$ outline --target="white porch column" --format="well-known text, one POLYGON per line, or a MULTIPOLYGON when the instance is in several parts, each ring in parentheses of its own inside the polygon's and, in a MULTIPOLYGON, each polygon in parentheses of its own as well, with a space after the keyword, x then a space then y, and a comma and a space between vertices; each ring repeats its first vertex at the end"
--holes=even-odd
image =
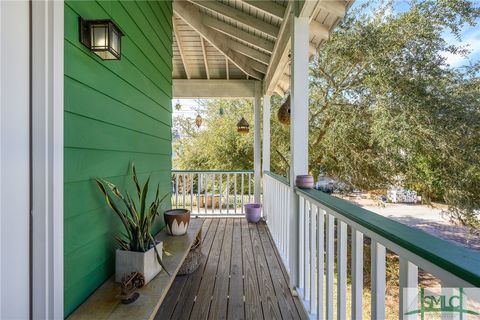
POLYGON ((270 102, 271 96, 267 95, 263 95, 263 130, 262 149, 263 153, 262 160, 262 165, 263 171, 270 171, 270 102))
POLYGON ((260 203, 261 199, 260 195, 261 189, 261 127, 261 118, 260 114, 261 104, 261 82, 257 81, 255 84, 254 110, 254 203, 260 203))
POLYGON ((299 254, 299 227, 298 198, 294 192, 295 182, 295 177, 298 175, 308 174, 308 96, 309 30, 309 19, 302 17, 294 17, 292 29, 292 45, 291 52, 292 56, 291 71, 291 100, 292 104, 291 113, 290 144, 291 151, 290 168, 291 206, 289 224, 290 244, 289 251, 290 285, 293 288, 298 286, 299 254))

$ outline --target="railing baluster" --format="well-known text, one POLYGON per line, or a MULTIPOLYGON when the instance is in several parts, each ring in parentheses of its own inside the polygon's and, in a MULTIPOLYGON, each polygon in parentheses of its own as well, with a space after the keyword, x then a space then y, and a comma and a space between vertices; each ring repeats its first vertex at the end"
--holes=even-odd
POLYGON ((215 184, 216 178, 215 180, 216 175, 214 172, 212 175, 212 188, 211 192, 212 204, 212 212, 210 213, 214 214, 215 212, 215 184))
MULTIPOLYGON (((299 196, 299 233, 300 237, 299 242, 299 263, 300 261, 299 270, 299 280, 300 290, 304 290, 305 286, 304 267, 304 261, 305 253, 304 240, 303 238, 305 230, 305 200, 303 197, 299 196)), ((304 292, 301 297, 304 298, 304 292)))
POLYGON ((340 220, 337 220, 337 319, 346 319, 346 298, 347 276, 347 227, 346 223, 340 220))
POLYGON ((324 221, 325 214, 324 210, 318 208, 317 223, 318 237, 318 241, 317 266, 317 314, 317 319, 324 319, 324 314, 325 310, 324 307, 325 303, 324 298, 325 298, 324 291, 324 270, 325 238, 325 219, 324 221))
POLYGON ((178 184, 179 180, 179 174, 176 174, 175 177, 175 182, 176 180, 175 185, 175 208, 178 208, 178 194, 179 182, 178 184))
POLYGON ((219 192, 219 213, 221 214, 223 213, 222 208, 222 198, 223 194, 222 189, 223 180, 222 182, 223 176, 221 172, 219 175, 220 177, 218 178, 220 178, 219 182, 220 184, 219 189, 220 187, 219 192))
POLYGON ((404 314, 408 309, 409 306, 418 306, 418 267, 414 264, 409 261, 400 255, 399 260, 400 264, 399 281, 399 319, 404 320, 409 320, 418 319, 418 316, 416 314, 412 315, 406 315, 404 314))
POLYGON ((333 296, 334 276, 334 222, 335 218, 331 214, 327 212, 326 217, 327 220, 326 243, 327 250, 326 255, 326 319, 333 319, 333 305, 334 300, 333 296))
MULTIPOLYGON (((283 209, 280 213, 278 229, 281 243, 282 243, 282 251, 285 258, 285 252, 287 249, 287 240, 285 237, 285 229, 287 226, 286 222, 285 224, 287 218, 286 214, 287 210, 286 197, 284 197, 283 200, 283 209)), ((278 190, 277 201, 282 199, 278 199, 281 197, 283 189, 281 185, 278 185, 278 190)))
POLYGON ((230 182, 229 180, 230 174, 227 173, 227 202, 226 207, 227 205, 227 214, 229 214, 230 195, 230 182))
POLYGON ((352 320, 361 320, 363 311, 362 307, 363 299, 363 234, 359 231, 352 228, 352 268, 351 266, 352 276, 352 317, 351 315, 352 320))
POLYGON ((185 174, 183 175, 182 176, 182 206, 184 210, 186 206, 186 174, 185 174))
POLYGON ((372 319, 385 319, 385 298, 386 272, 385 268, 386 256, 386 251, 385 247, 381 244, 372 239, 371 240, 371 315, 372 319))
POLYGON ((248 201, 249 203, 253 202, 251 200, 251 173, 248 173, 248 201))
POLYGON ((200 198, 201 190, 202 176, 199 172, 197 175, 197 214, 200 214, 200 198))
POLYGON ((189 174, 190 184, 190 211, 192 214, 193 208, 193 174, 191 173, 189 174))
POLYGON ((235 173, 234 176, 234 214, 237 214, 237 173, 235 173))
POLYGON ((315 205, 311 204, 310 209, 310 261, 310 313, 312 314, 316 312, 317 296, 316 283, 317 285, 316 276, 317 278, 319 273, 316 267, 317 251, 316 247, 317 243, 316 239, 317 235, 316 230, 317 232, 317 226, 316 222, 318 213, 318 209, 315 205))
POLYGON ((306 302, 310 302, 310 243, 310 207, 310 203, 307 199, 305 202, 305 214, 304 218, 305 224, 304 231, 303 236, 304 234, 304 252, 305 250, 304 259, 304 275, 305 279, 304 292, 304 298, 306 302))
POLYGON ((244 173, 241 173, 241 213, 244 214, 244 173))
POLYGON ((205 214, 207 214, 208 200, 207 202, 208 192, 208 174, 205 174, 205 178, 204 180, 205 184, 204 191, 204 208, 205 214))

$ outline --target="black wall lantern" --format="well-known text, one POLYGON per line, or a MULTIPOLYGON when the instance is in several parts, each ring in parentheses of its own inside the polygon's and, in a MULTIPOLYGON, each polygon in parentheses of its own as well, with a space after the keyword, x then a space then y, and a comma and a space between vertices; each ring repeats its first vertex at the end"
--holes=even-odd
POLYGON ((94 53, 104 60, 119 60, 121 57, 121 38, 123 34, 119 27, 111 20, 85 20, 79 17, 80 42, 88 48, 94 53))

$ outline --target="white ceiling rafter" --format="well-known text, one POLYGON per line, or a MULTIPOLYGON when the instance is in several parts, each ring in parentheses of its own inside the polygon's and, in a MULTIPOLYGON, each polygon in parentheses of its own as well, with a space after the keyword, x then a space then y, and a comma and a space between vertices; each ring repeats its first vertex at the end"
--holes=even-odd
POLYGON ((266 92, 271 94, 271 91, 275 89, 276 85, 281 74, 276 70, 278 66, 284 66, 288 61, 288 53, 290 45, 290 41, 291 31, 290 29, 292 18, 291 12, 293 8, 292 2, 289 2, 285 12, 285 14, 280 30, 279 37, 275 45, 274 51, 272 54, 264 81, 264 89, 266 92))
POLYGON ((251 27, 258 31, 268 35, 276 38, 278 36, 279 28, 262 20, 220 2, 213 0, 188 0, 198 6, 200 6, 213 12, 224 16, 232 19, 247 26, 251 27))
POLYGON ((238 53, 230 48, 230 44, 232 41, 225 35, 205 25, 202 20, 203 17, 197 7, 185 1, 174 1, 173 4, 174 11, 178 16, 203 37, 213 46, 229 58, 232 63, 233 63, 246 74, 254 78, 259 80, 263 79, 263 74, 253 69, 250 65, 251 59, 238 53))
POLYGON ((265 39, 242 30, 233 26, 229 24, 216 19, 206 15, 203 19, 204 24, 227 35, 232 37, 243 42, 249 43, 257 48, 265 51, 271 53, 273 50, 274 42, 265 39))
POLYGON ((257 0, 241 0, 241 2, 245 3, 267 14, 277 18, 282 19, 284 18, 286 8, 279 4, 273 1, 257 0))
POLYGON ((210 80, 210 76, 208 64, 207 57, 207 53, 206 53, 204 40, 202 36, 200 36, 200 38, 202 50, 204 62, 206 75, 208 80, 210 80))
POLYGON ((318 6, 323 9, 329 12, 329 13, 338 17, 344 17, 346 12, 347 6, 347 2, 345 1, 341 1, 323 0, 318 2, 318 6))
POLYGON ((231 49, 240 53, 255 60, 267 65, 269 64, 270 57, 271 56, 267 54, 254 49, 253 48, 241 43, 232 40, 231 45, 231 49))
POLYGON ((179 35, 178 28, 175 17, 171 20, 173 20, 173 25, 174 33, 182 63, 188 80, 189 79, 191 78, 191 75, 188 68, 188 64, 186 60, 184 55, 182 41, 179 35))

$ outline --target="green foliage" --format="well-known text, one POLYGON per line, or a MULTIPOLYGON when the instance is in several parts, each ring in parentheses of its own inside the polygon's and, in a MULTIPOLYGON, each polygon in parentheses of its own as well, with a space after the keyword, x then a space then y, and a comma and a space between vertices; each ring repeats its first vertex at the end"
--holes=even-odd
POLYGON ((449 213, 456 222, 477 225, 480 206, 480 89, 478 76, 478 64, 455 70, 445 63, 445 53, 463 53, 464 49, 447 44, 443 38, 445 30, 449 30, 457 36, 464 23, 474 24, 480 13, 470 1, 454 0, 430 1, 411 1, 409 10, 393 14, 392 2, 371 3, 349 14, 315 58, 311 68, 310 107, 310 168, 315 175, 322 169, 330 175, 357 188, 366 189, 385 188, 393 184, 401 184, 416 190, 426 199, 444 202, 450 206, 449 213))
MULTIPOLYGON (((448 204, 450 217, 457 222, 478 226, 480 205, 480 83, 479 77, 480 63, 456 70, 445 63, 445 54, 465 54, 464 48, 449 45, 443 38, 447 30, 459 37, 461 28, 466 24, 474 25, 480 13, 470 0, 425 0, 409 2, 407 11, 395 12, 391 1, 370 1, 355 11, 351 11, 323 45, 311 64, 310 73, 309 161, 311 174, 316 175, 321 171, 353 187, 366 190, 381 189, 398 184, 414 189, 428 201, 439 201, 448 204)), ((236 134, 236 122, 243 115, 252 126, 253 109, 250 103, 230 100, 217 100, 206 104, 205 128, 196 131, 186 124, 186 119, 177 119, 174 125, 184 124, 183 139, 177 140, 175 148, 177 157, 175 163, 178 168, 221 169, 252 169, 253 133, 243 136, 236 134), (226 113, 222 116, 217 113, 221 106, 226 113)), ((276 97, 272 101, 271 146, 271 170, 284 176, 288 171, 289 147, 289 128, 279 124, 276 115, 283 99, 276 97)))
POLYGON ((182 138, 174 142, 174 150, 175 154, 174 163, 174 168, 181 169, 202 169, 206 170, 210 169, 227 170, 249 170, 253 168, 253 107, 251 103, 241 100, 211 100, 208 102, 202 102, 204 106, 202 114, 204 121, 200 128, 195 127, 192 119, 185 117, 176 117, 174 120, 174 126, 182 138), (237 132, 237 123, 243 115, 250 125, 250 133, 243 135, 237 132), (222 115, 219 111, 220 107, 224 110, 222 115))
POLYGON ((119 218, 124 226, 126 233, 121 236, 116 237, 117 242, 122 250, 140 252, 146 252, 153 247, 156 253, 157 259, 165 271, 166 269, 162 262, 152 234, 152 227, 156 218, 159 214, 160 204, 168 195, 168 193, 164 195, 160 200, 159 195, 159 184, 157 187, 154 200, 147 208, 146 199, 148 195, 150 176, 142 187, 138 180, 135 167, 132 163, 132 177, 137 193, 138 201, 137 205, 128 192, 124 196, 117 187, 112 183, 103 179, 96 179, 97 186, 103 194, 108 205, 119 218), (122 204, 122 208, 115 202, 110 194, 113 194, 122 204))

